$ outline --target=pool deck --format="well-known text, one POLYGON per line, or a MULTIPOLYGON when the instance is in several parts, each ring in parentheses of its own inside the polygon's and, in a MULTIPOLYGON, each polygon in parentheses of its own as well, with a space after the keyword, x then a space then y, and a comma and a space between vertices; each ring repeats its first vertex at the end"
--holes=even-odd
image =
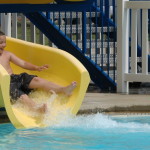
POLYGON ((88 114, 100 112, 109 113, 109 114, 116 113, 122 114, 123 113, 143 113, 150 114, 150 94, 128 94, 104 93, 86 93, 84 100, 78 113, 79 114, 88 114))

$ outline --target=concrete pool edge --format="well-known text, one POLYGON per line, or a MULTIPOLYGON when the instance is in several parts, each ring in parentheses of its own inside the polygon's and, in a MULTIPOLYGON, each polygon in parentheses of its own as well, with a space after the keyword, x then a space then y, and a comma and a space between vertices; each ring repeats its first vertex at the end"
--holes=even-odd
POLYGON ((146 106, 137 106, 125 107, 127 106, 123 107, 116 107, 116 106, 109 108, 103 109, 105 108, 101 108, 87 109, 83 109, 79 110, 78 115, 87 114, 94 114, 98 113, 113 114, 123 114, 130 113, 141 114, 139 113, 144 114, 150 114, 150 105, 146 106))
POLYGON ((150 113, 150 95, 148 94, 127 94, 109 93, 86 93, 86 95, 79 111, 78 114, 85 114, 98 113, 98 112, 102 113, 104 112, 108 114, 111 113, 129 113, 127 112, 134 113, 150 113))

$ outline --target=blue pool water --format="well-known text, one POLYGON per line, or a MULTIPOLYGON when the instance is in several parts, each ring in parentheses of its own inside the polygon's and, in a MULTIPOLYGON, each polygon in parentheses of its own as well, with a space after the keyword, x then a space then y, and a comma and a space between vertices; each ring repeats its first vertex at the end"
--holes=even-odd
POLYGON ((16 129, 10 124, 0 124, 0 150, 150 150, 150 116, 146 116, 112 117, 100 114, 94 114, 96 115, 81 116, 65 118, 59 123, 50 127, 45 128, 23 129, 16 129))

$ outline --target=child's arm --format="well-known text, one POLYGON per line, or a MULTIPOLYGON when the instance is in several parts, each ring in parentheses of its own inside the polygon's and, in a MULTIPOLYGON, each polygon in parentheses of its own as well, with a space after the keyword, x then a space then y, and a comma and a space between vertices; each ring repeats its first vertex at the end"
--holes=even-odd
POLYGON ((12 53, 8 52, 10 53, 10 61, 18 66, 22 67, 23 68, 28 70, 41 71, 49 68, 49 66, 45 64, 46 65, 40 66, 38 66, 25 61, 21 59, 12 53))

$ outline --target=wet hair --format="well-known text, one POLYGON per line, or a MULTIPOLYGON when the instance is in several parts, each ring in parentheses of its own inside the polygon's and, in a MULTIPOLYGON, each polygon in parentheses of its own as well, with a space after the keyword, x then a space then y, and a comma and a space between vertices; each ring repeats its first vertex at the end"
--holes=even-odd
POLYGON ((0 32, 0 36, 6 35, 5 34, 5 33, 1 31, 0 32))

